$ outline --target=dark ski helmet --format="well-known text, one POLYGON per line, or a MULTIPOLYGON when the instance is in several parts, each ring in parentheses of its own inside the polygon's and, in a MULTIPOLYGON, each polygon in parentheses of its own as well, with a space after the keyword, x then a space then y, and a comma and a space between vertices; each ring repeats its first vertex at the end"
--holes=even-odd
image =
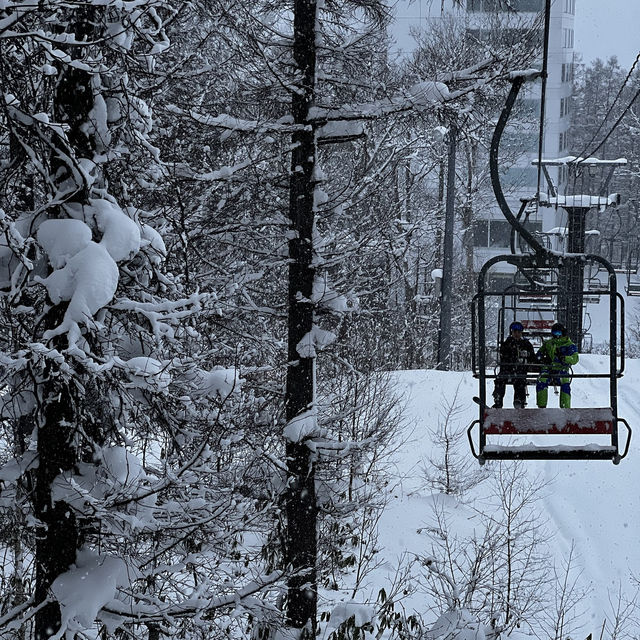
POLYGON ((521 322, 517 321, 515 321, 510 324, 509 329, 510 332, 517 331, 523 332, 524 328, 521 322))
POLYGON ((553 324, 551 328, 551 332, 553 336, 566 336, 567 334, 567 330, 565 326, 561 323, 558 322, 553 324))

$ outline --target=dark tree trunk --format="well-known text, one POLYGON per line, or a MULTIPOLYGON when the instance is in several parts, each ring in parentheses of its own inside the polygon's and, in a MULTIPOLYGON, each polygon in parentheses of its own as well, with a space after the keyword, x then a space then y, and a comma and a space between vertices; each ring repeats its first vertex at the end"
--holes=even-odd
MULTIPOLYGON (((51 483, 59 473, 72 470, 76 461, 76 448, 74 444, 73 414, 69 390, 66 384, 57 383, 52 380, 44 385, 44 413, 38 435, 37 447, 39 462, 35 475, 34 508, 39 524, 36 543, 36 603, 46 599, 53 581, 61 574, 67 571, 76 559, 76 552, 80 542, 77 521, 73 511, 64 501, 52 502, 51 483)), ((35 640, 46 640, 60 629, 60 610, 57 602, 51 602, 37 612, 35 623, 35 640)))
MULTIPOLYGON (((316 160, 315 136, 312 126, 293 135, 293 142, 296 147, 292 153, 289 209, 291 236, 289 243, 290 261, 288 291, 288 361, 286 395, 286 417, 288 421, 313 407, 315 358, 299 356, 296 346, 313 327, 313 306, 310 300, 314 278, 313 255, 314 195, 313 171, 316 160)), ((302 637, 315 637, 317 604, 316 573, 316 557, 317 551, 316 532, 317 510, 315 494, 315 472, 310 450, 304 442, 288 442, 286 450, 289 481, 286 499, 287 528, 286 535, 286 561, 293 573, 288 583, 287 623, 291 627, 304 630, 302 637)), ((295 124, 308 125, 309 110, 315 98, 316 55, 315 50, 316 0, 296 0, 294 7, 294 58, 299 76, 299 91, 293 94, 292 107, 295 124)))
MULTIPOLYGON (((76 441, 78 414, 76 403, 83 401, 71 379, 75 374, 62 372, 52 358, 45 369, 40 388, 41 411, 38 417, 38 437, 37 448, 39 464, 33 475, 34 483, 33 499, 35 515, 39 523, 37 534, 35 558, 36 566, 35 598, 38 604, 50 596, 50 587, 56 578, 67 571, 76 560, 76 554, 82 543, 81 528, 72 507, 62 500, 53 501, 52 482, 61 473, 72 473, 80 459, 79 445, 76 441)), ((56 187, 68 194, 67 203, 76 202, 84 205, 88 196, 87 184, 77 184, 75 176, 80 175, 69 166, 70 159, 93 158, 94 144, 80 128, 87 120, 94 101, 90 73, 67 65, 61 68, 53 102, 53 110, 56 121, 68 125, 68 143, 58 136, 52 140, 63 153, 54 153, 51 159, 52 180, 56 187)), ((61 612, 57 602, 51 602, 39 610, 35 618, 35 640, 45 640, 58 632, 61 624, 61 612)), ((88 8, 74 15, 76 40, 86 40, 95 34, 94 9, 88 8)), ((41 325, 44 331, 55 328, 63 319, 67 304, 65 302, 51 308, 41 325)), ((55 339, 51 346, 59 350, 66 348, 66 339, 62 336, 55 339)), ((79 48, 71 47, 68 52, 74 59, 82 54, 79 48)), ((56 215, 65 216, 61 209, 56 215)))

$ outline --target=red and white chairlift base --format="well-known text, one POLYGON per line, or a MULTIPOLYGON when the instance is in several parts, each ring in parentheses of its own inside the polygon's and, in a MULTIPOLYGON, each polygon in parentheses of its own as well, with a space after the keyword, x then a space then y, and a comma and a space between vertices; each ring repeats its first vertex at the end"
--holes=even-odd
POLYGON ((504 459, 594 459, 611 460, 616 464, 627 455, 632 430, 624 419, 616 418, 611 408, 582 408, 560 409, 555 408, 533 409, 484 408, 481 412, 482 420, 477 420, 469 427, 468 434, 473 454, 482 464, 485 460, 504 459), (624 451, 620 455, 618 444, 618 422, 623 423, 628 431, 624 451), (479 451, 476 453, 471 433, 477 423, 479 427, 479 451), (560 437, 561 443, 551 445, 547 436, 560 437), (512 436, 507 444, 497 444, 501 436, 512 436), (598 441, 584 442, 587 436, 596 436, 598 441), (532 436, 533 440, 523 441, 521 436, 532 436), (575 436, 582 436, 578 445, 575 436), (518 443, 514 442, 513 436, 518 436, 518 443), (488 436, 496 441, 488 442, 488 436))

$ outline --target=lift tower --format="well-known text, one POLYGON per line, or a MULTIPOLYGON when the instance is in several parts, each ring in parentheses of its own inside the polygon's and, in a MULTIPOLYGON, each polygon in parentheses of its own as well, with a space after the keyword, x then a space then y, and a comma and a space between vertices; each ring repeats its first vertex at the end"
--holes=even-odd
POLYGON ((567 328, 568 333, 577 344, 582 348, 583 330, 582 326, 584 289, 584 260, 579 257, 585 250, 586 221, 589 211, 595 208, 602 209, 618 205, 620 201, 619 193, 607 194, 611 179, 616 168, 627 164, 627 159, 603 160, 592 157, 587 158, 568 156, 560 159, 535 160, 531 163, 542 168, 548 187, 548 195, 540 194, 539 204, 546 206, 560 207, 567 211, 567 243, 565 249, 566 257, 560 273, 558 309, 558 318, 567 328), (549 166, 556 167, 566 167, 568 174, 567 184, 576 186, 579 182, 583 193, 571 195, 560 195, 548 171, 549 166), (592 191, 592 172, 599 170, 606 170, 595 195, 586 192, 592 191), (588 179, 585 190, 585 175, 588 179))

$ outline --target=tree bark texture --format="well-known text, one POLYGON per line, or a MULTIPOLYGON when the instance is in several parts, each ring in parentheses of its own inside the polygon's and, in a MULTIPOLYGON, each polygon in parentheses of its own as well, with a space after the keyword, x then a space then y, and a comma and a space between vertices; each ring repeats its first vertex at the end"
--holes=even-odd
MULTIPOLYGON (((309 124, 309 111, 315 99, 316 53, 316 0, 296 0, 294 7, 294 39, 293 52, 297 75, 296 82, 297 90, 292 97, 292 109, 295 124, 304 125, 304 129, 293 135, 294 149, 291 162, 289 214, 290 222, 288 290, 288 361, 286 391, 286 417, 288 422, 313 407, 314 401, 314 381, 315 357, 300 357, 296 347, 313 326, 313 306, 311 299, 315 270, 313 266, 314 187, 313 177, 316 155, 314 128, 309 124)), ((288 582, 287 625, 302 630, 301 637, 315 637, 317 605, 316 572, 317 543, 316 538, 317 508, 316 504, 314 463, 309 449, 304 442, 288 442, 286 449, 288 476, 288 486, 286 498, 287 529, 286 534, 286 561, 293 573, 288 582)))
MULTIPOLYGON (((53 500, 52 481, 61 473, 72 473, 80 459, 76 422, 79 416, 75 403, 82 400, 72 380, 73 373, 63 373, 55 361, 51 359, 44 370, 39 392, 41 407, 38 418, 38 467, 34 473, 34 510, 38 523, 35 558, 36 566, 35 596, 37 604, 52 596, 50 589, 55 579, 67 571, 76 560, 76 553, 82 543, 81 528, 72 507, 63 500, 53 500)), ((67 202, 85 203, 88 196, 87 184, 78 183, 79 173, 72 168, 73 159, 94 157, 94 142, 81 130, 94 103, 91 75, 84 70, 65 65, 61 69, 53 100, 53 111, 56 121, 68 125, 67 141, 56 135, 53 141, 61 152, 53 152, 51 159, 51 175, 54 186, 70 196, 67 202)), ((35 618, 35 640, 45 640, 58 632, 62 623, 59 603, 52 601, 39 610, 35 618)), ((75 15, 74 34, 77 40, 87 40, 95 35, 95 9, 88 8, 75 15)), ((43 331, 53 329, 62 321, 68 302, 63 302, 50 308, 42 323, 43 331)), ((60 336, 53 341, 52 347, 62 351, 67 346, 65 336, 60 336)), ((84 54, 79 47, 69 47, 71 58, 78 58, 84 54)), ((55 213, 61 217, 67 216, 62 209, 55 213)))

